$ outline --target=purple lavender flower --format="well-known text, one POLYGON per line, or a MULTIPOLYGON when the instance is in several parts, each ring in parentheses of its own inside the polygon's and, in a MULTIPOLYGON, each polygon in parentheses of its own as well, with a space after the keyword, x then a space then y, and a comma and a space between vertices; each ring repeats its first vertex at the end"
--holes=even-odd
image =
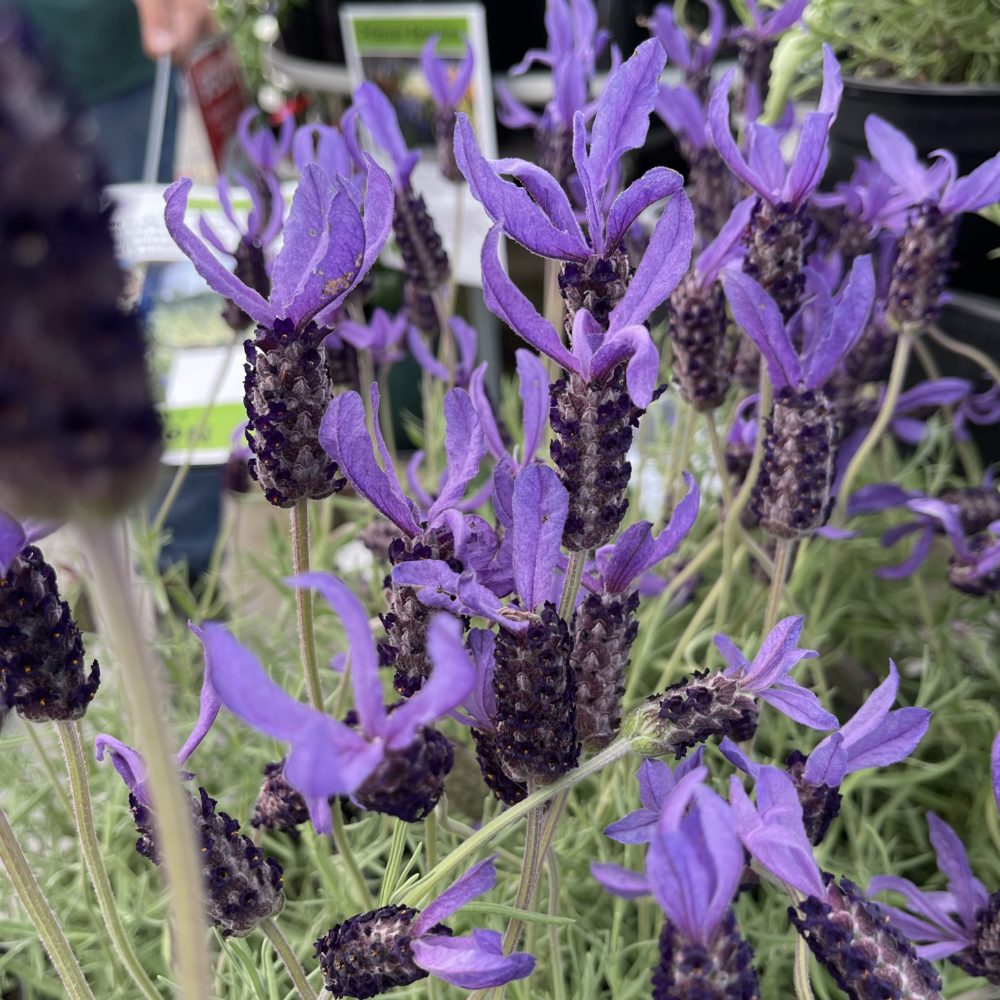
MULTIPOLYGON (((993 985, 1000 985, 1000 892, 989 893, 981 881, 973 875, 965 848, 953 829, 932 812, 927 815, 930 839, 936 853, 938 868, 947 877, 947 891, 924 891, 905 878, 896 876, 877 876, 868 884, 869 895, 892 891, 904 897, 907 910, 881 903, 877 904, 897 929, 918 943, 917 954, 928 960, 949 959, 972 976, 984 976, 993 985)), ((991 757, 994 795, 1000 810, 1000 735, 994 741, 991 757)))
POLYGON ((500 933, 477 929, 467 937, 456 937, 442 922, 464 905, 493 888, 497 879, 492 858, 478 863, 422 911, 396 904, 355 916, 335 926, 314 944, 326 987, 336 997, 370 998, 395 987, 409 985, 431 975, 465 991, 501 986, 531 974, 536 960, 525 951, 504 955, 500 933))
MULTIPOLYGON (((216 811, 216 802, 200 787, 198 799, 189 795, 189 803, 199 836, 201 865, 205 883, 207 917, 226 936, 247 936, 261 921, 274 917, 285 905, 282 867, 274 858, 267 856, 239 831, 239 824, 226 813, 216 811)), ((152 804, 147 791, 147 772, 144 760, 136 750, 109 734, 100 734, 95 739, 95 752, 98 762, 108 755, 114 768, 130 790, 129 805, 139 834, 136 851, 158 865, 161 859, 156 839, 152 804)), ((175 758, 178 768, 183 766, 208 733, 219 711, 220 703, 206 668, 201 694, 199 715, 194 728, 175 758)), ((181 771, 184 780, 192 779, 195 775, 181 771)))
MULTIPOLYGON (((535 62, 551 68, 553 96, 539 115, 516 100, 502 83, 495 84, 499 103, 498 118, 508 128, 534 128, 538 161, 543 170, 552 175, 560 185, 565 185, 573 172, 573 137, 575 116, 579 111, 588 122, 596 110, 596 102, 589 101, 589 85, 595 74, 597 58, 608 43, 610 33, 598 28, 598 15, 592 0, 547 0, 545 18, 548 40, 547 50, 529 50, 522 61, 510 70, 512 75, 523 73, 535 62)), ((613 50, 613 62, 618 58, 617 50, 613 50)))
MULTIPOLYGON (((750 946, 741 938, 731 907, 744 869, 743 854, 729 804, 701 783, 708 772, 705 767, 687 768, 684 774, 680 765, 676 777, 671 775, 672 787, 659 789, 665 794, 645 837, 633 842, 649 842, 644 877, 612 865, 592 865, 592 873, 609 892, 629 898, 650 891, 666 915, 660 942, 660 963, 653 977, 653 1000, 671 1000, 676 997, 719 996, 741 1000, 754 1000, 760 995, 750 946)), ((643 767, 660 762, 646 761, 643 767)))
POLYGON ((465 56, 455 71, 451 72, 448 63, 437 56, 436 52, 440 36, 435 34, 428 38, 421 55, 421 66, 436 108, 434 128, 439 165, 445 177, 452 182, 459 182, 463 179, 455 161, 454 148, 455 114, 469 88, 474 70, 475 62, 472 47, 467 38, 465 56))
POLYGON ((936 161, 929 167, 923 167, 918 160, 915 147, 904 134, 879 117, 871 114, 865 122, 866 137, 872 156, 914 208, 902 237, 888 296, 889 315, 899 324, 920 329, 937 319, 955 240, 957 217, 963 213, 976 211, 1000 199, 1000 153, 982 164, 966 177, 957 178, 957 166, 953 155, 945 150, 938 151, 936 161))
MULTIPOLYGON (((812 844, 819 844, 839 812, 841 801, 839 786, 847 775, 871 767, 884 767, 903 760, 913 751, 926 732, 932 713, 926 709, 909 707, 892 710, 898 691, 899 677, 895 664, 890 659, 890 675, 871 694, 851 719, 824 739, 807 757, 797 751, 791 752, 785 764, 802 802, 806 831, 812 844)), ((731 763, 755 778, 761 769, 730 740, 723 740, 720 749, 731 763)))
POLYGON ((181 179, 165 191, 167 227, 175 241, 212 288, 236 304, 258 324, 255 337, 244 344, 247 356, 246 401, 248 415, 247 440, 255 454, 249 469, 271 504, 288 508, 304 497, 321 499, 344 485, 318 441, 318 429, 332 390, 320 346, 339 307, 373 265, 388 237, 392 200, 389 178, 369 157, 364 213, 349 185, 329 178, 316 164, 307 165, 293 199, 281 249, 273 264, 271 293, 268 301, 229 272, 183 222, 191 180, 181 179))
POLYGON ((571 622, 573 642, 572 659, 576 673, 577 695, 577 734, 587 749, 599 748, 610 742, 617 733, 621 720, 621 701, 624 693, 631 648, 638 631, 636 616, 639 600, 637 582, 654 566, 675 552, 694 524, 700 504, 700 493, 692 477, 684 472, 688 492, 675 508, 669 523, 655 538, 650 523, 642 520, 626 529, 614 544, 601 549, 596 554, 596 580, 588 573, 584 573, 584 593, 575 610, 571 622))
POLYGON ((798 307, 804 288, 803 249, 808 227, 808 199, 820 182, 828 160, 828 134, 838 111, 842 90, 839 67, 831 49, 824 44, 824 77, 818 110, 805 115, 796 151, 790 163, 786 164, 780 149, 780 133, 776 128, 751 121, 746 125, 748 159, 744 158, 730 131, 728 97, 733 75, 732 69, 725 74, 713 90, 709 110, 710 131, 719 154, 736 176, 760 196, 751 221, 751 234, 744 270, 761 284, 779 305, 784 319, 789 320, 798 307))
POLYGON ((836 881, 832 875, 819 871, 803 823, 802 805, 791 779, 784 772, 769 766, 761 766, 756 781, 756 804, 752 804, 736 775, 730 779, 730 800, 740 839, 755 860, 774 877, 806 897, 787 911, 793 925, 850 1000, 871 1000, 894 996, 906 996, 921 1000, 940 1000, 941 979, 926 960, 917 956, 912 943, 882 917, 878 909, 847 878, 836 881))
POLYGON ((722 268, 743 254, 742 244, 753 206, 753 198, 746 198, 735 207, 716 238, 695 260, 693 266, 671 293, 669 304, 670 323, 668 329, 673 349, 673 371, 683 398, 699 412, 715 410, 724 401, 730 385, 735 361, 735 339, 731 336, 723 288, 718 278, 722 268))
POLYGON ((67 722, 82 718, 97 691, 100 678, 99 663, 94 659, 87 673, 82 635, 67 603, 61 598, 54 570, 34 544, 56 529, 54 524, 30 520, 22 522, 0 509, 0 716, 12 711, 28 722, 60 721, 67 722))
MULTIPOLYGON (((438 496, 428 506, 425 515, 403 491, 383 439, 378 416, 378 389, 373 383, 371 394, 375 440, 383 463, 380 468, 365 422, 365 411, 360 396, 350 391, 332 400, 319 430, 321 445, 342 470, 354 488, 402 533, 389 546, 389 561, 395 566, 417 560, 443 560, 454 567, 479 571, 485 581, 501 587, 510 574, 495 562, 499 543, 495 533, 483 519, 462 512, 462 502, 486 452, 483 430, 470 397, 462 388, 449 391, 444 402, 446 425, 445 449, 447 462, 438 496)), ((420 688, 430 669, 426 646, 427 610, 409 587, 400 586, 393 576, 387 583, 388 612, 382 617, 387 636, 378 648, 383 665, 395 667, 394 685, 399 693, 407 698, 420 688)))
POLYGON ((368 351, 375 366, 385 372, 392 364, 405 356, 401 346, 402 341, 411 332, 405 312, 391 317, 384 309, 376 308, 367 324, 346 320, 340 322, 334 335, 352 345, 355 349, 368 351))
MULTIPOLYGON (((365 82, 354 93, 354 107, 374 141, 391 160, 395 199, 392 222, 396 243, 402 256, 405 278, 420 295, 430 296, 447 283, 450 275, 450 266, 447 254, 422 196, 417 194, 411 186, 411 174, 420 156, 419 152, 410 151, 405 143, 395 110, 387 97, 374 83, 365 82)), ((421 325, 412 316, 414 324, 421 325)))
MULTIPOLYGON (((229 184, 223 176, 217 182, 219 200, 225 217, 240 234, 235 248, 228 247, 202 215, 199 220, 199 230, 206 241, 219 253, 233 257, 235 262, 234 275, 240 282, 265 298, 270 295, 270 277, 266 252, 279 233, 283 222, 284 203, 276 177, 269 172, 263 179, 270 194, 265 201, 258 188, 240 174, 235 176, 251 197, 252 207, 245 224, 241 224, 232 207, 229 184)), ((253 321, 235 302, 227 299, 223 314, 225 321, 234 331, 242 331, 253 321)))
POLYGON ((497 254, 502 222, 492 228, 481 251, 486 305, 532 346, 558 363, 568 373, 551 386, 550 424, 556 436, 549 449, 572 500, 565 543, 572 550, 594 549, 611 540, 628 506, 625 491, 632 471, 627 459, 634 424, 654 396, 659 367, 659 353, 643 323, 650 313, 667 298, 688 265, 693 236, 691 207, 682 192, 668 200, 645 255, 623 297, 609 314, 606 329, 583 307, 575 315, 570 352, 552 325, 540 315, 500 267, 497 254))
POLYGON ((356 189, 359 195, 363 195, 366 171, 364 157, 357 145, 354 133, 349 126, 357 116, 356 110, 351 109, 344 115, 341 128, 317 123, 306 124, 296 130, 292 145, 292 157, 297 168, 301 174, 309 164, 317 164, 331 180, 342 179, 356 189))
POLYGON ((734 319, 756 345, 765 359, 775 393, 767 428, 764 458, 752 499, 753 511, 766 531, 782 539, 811 534, 828 520, 834 479, 836 434, 833 403, 823 386, 862 333, 871 310, 874 293, 874 278, 869 256, 856 257, 848 277, 834 297, 817 274, 813 276, 814 296, 787 327, 777 304, 752 277, 730 268, 721 277, 734 319), (797 327, 803 331, 803 348, 797 352, 793 346, 793 330, 797 327))
POLYGON ((274 175, 283 160, 288 156, 292 146, 295 130, 294 116, 289 114, 282 119, 277 137, 267 125, 252 130, 251 126, 258 116, 257 108, 251 107, 242 111, 237 124, 237 136, 241 146, 252 166, 263 175, 274 175))
POLYGON ((623 721, 622 732, 634 751, 645 756, 673 756, 680 759, 691 749, 714 735, 728 736, 737 743, 753 737, 758 721, 758 699, 768 703, 799 723, 820 730, 831 730, 837 726, 836 717, 822 708, 814 692, 805 689, 787 675, 800 660, 817 656, 817 651, 796 648, 805 620, 800 616, 781 620, 764 640, 752 663, 748 663, 729 637, 717 634, 714 641, 727 664, 725 671, 699 671, 650 698, 623 721))
POLYGON ((721 3, 716 0, 704 0, 708 11, 707 34, 700 35, 687 26, 679 25, 675 18, 673 8, 664 3, 656 4, 651 15, 645 22, 645 26, 653 37, 657 38, 666 53, 668 62, 683 72, 685 85, 701 100, 707 99, 711 81, 710 71, 725 35, 725 13, 721 3))
MULTIPOLYGON (((538 167, 516 158, 489 162, 481 154, 466 116, 458 116, 455 155, 472 193, 504 233, 538 255, 563 261, 559 287, 566 304, 566 331, 572 330, 577 312, 586 308, 604 330, 608 327, 610 315, 622 299, 631 276, 631 266, 621 243, 628 229, 645 209, 666 197, 667 207, 657 226, 672 231, 678 226, 676 202, 685 202, 681 175, 662 167, 653 168, 619 194, 621 158, 644 142, 665 56, 658 42, 652 39, 639 45, 632 57, 612 73, 598 104, 589 149, 582 113, 574 119, 574 160, 584 193, 588 234, 585 238, 568 198, 554 177, 538 167), (518 183, 502 179, 503 173, 512 176, 518 183)), ((673 241, 662 242, 655 231, 650 241, 669 247, 673 241)))
POLYGON ((268 677, 256 656, 218 623, 206 623, 201 632, 211 679, 221 701, 232 712, 260 732, 291 745, 284 771, 287 781, 304 796, 317 831, 331 832, 330 796, 351 795, 360 806, 413 822, 426 816, 438 801, 453 760, 450 744, 430 723, 449 712, 466 697, 475 679, 475 672, 461 643, 461 626, 448 616, 435 616, 427 628, 427 646, 433 669, 426 683, 412 698, 388 710, 383 702, 378 676, 378 656, 365 609, 345 584, 326 573, 306 573, 289 581, 292 585, 318 589, 340 618, 350 647, 351 683, 356 707, 347 724, 292 699, 268 677))
POLYGON ((517 475, 510 500, 509 549, 516 601, 507 605, 472 572, 459 573, 441 559, 410 562, 394 567, 392 577, 396 584, 415 588, 416 596, 430 607, 443 607, 456 614, 481 616, 501 626, 497 636, 493 682, 496 706, 495 724, 497 750, 506 773, 516 781, 550 782, 576 765, 580 749, 576 731, 576 683, 568 624, 558 617, 554 600, 562 581, 560 545, 568 508, 568 497, 554 470, 540 464, 530 464, 517 475))
MULTIPOLYGON (((411 353, 422 369, 447 385, 460 387, 471 391, 471 382, 477 354, 478 334, 475 328, 461 317, 453 316, 448 320, 449 330, 457 349, 457 358, 452 372, 434 355, 415 323, 407 331, 407 342, 411 353)), ((435 332, 437 328, 435 319, 435 332)))

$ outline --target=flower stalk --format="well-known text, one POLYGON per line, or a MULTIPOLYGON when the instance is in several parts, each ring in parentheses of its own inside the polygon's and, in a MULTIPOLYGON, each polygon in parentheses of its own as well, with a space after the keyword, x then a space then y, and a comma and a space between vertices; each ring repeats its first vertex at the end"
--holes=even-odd
MULTIPOLYGON (((299 636, 300 657, 304 673, 309 701, 316 709, 323 710, 323 697, 320 683, 314 636, 313 594, 307 588, 296 588, 295 593, 297 623, 299 636)), ((308 572, 310 567, 309 544, 309 523, 308 500, 302 497, 291 509, 292 554, 294 575, 299 576, 308 572)))
POLYGON ((272 919, 268 918, 260 923, 259 928, 271 943, 290 976, 297 991, 302 1000, 316 1000, 316 994, 309 983, 302 967, 287 940, 272 919))

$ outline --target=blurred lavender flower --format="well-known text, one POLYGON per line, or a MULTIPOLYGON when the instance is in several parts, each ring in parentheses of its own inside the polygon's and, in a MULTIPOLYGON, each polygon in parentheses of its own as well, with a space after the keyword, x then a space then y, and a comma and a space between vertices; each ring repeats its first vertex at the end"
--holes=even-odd
MULTIPOLYGON (((247 936, 261 921, 273 917, 283 909, 285 902, 282 867, 274 858, 267 856, 247 837, 239 833, 239 824, 225 812, 216 812, 216 802, 200 787, 198 799, 189 795, 189 802, 199 836, 200 856, 206 891, 207 916, 224 936, 247 936)), ((135 749, 108 734, 99 734, 95 739, 96 759, 101 762, 108 755, 113 766, 128 788, 130 809, 140 836, 135 844, 137 852, 156 864, 160 863, 152 805, 146 788, 147 776, 145 761, 135 749)), ((220 701, 211 681, 206 663, 198 718, 191 733, 175 757, 178 768, 182 767, 208 734, 220 708, 220 701)), ((192 779, 195 775, 181 771, 184 780, 192 779)))
POLYGON ((1000 199, 1000 153, 982 164, 966 177, 958 178, 955 157, 946 150, 936 151, 937 160, 929 167, 923 167, 918 160, 915 147, 905 135, 878 116, 870 115, 865 122, 866 137, 872 156, 914 208, 902 236, 888 297, 888 313, 896 323, 921 329, 936 320, 945 286, 956 234, 957 217, 963 213, 977 211, 1000 199))
POLYGON ((682 71, 685 84, 700 101, 707 99, 711 83, 711 69, 725 35, 725 13, 719 0, 704 0, 708 13, 707 32, 698 34, 688 25, 678 25, 672 6, 662 3, 656 4, 650 17, 643 24, 660 43, 666 53, 668 62, 682 71))
MULTIPOLYGON (((448 322, 450 333, 457 347, 457 358, 454 365, 454 371, 449 371, 448 367, 435 357, 428 344, 421 335, 417 326, 413 324, 407 331, 407 342, 412 355, 422 369, 445 384, 456 386, 471 391, 471 381, 476 359, 478 343, 478 334, 475 328, 461 317, 451 316, 448 322)), ((435 332, 437 328, 435 319, 435 332)))
POLYGON ((326 573, 307 573, 288 581, 294 585, 319 590, 341 620, 350 649, 350 679, 356 707, 347 724, 292 699, 268 677, 258 659, 219 623, 207 623, 201 631, 210 677, 221 701, 232 712, 260 732, 291 745, 283 775, 304 796, 317 832, 331 832, 330 796, 351 795, 360 806, 411 822, 424 818, 438 801, 453 760, 450 743, 430 725, 465 699, 475 679, 475 671, 461 643, 461 626, 448 616, 435 616, 427 629, 427 648, 434 669, 420 691, 403 703, 386 710, 378 677, 378 658, 365 609, 345 584, 326 573))
POLYGON ((731 382, 735 357, 735 339, 731 336, 723 288, 718 278, 722 268, 743 255, 742 241, 748 226, 754 200, 750 196, 735 207, 716 238, 695 260, 693 266, 674 289, 669 298, 669 334, 673 350, 673 370, 682 398, 700 412, 710 411, 723 404, 731 382))
POLYGON ((274 175, 280 164, 290 154, 295 132, 295 120, 293 115, 287 115, 281 120, 277 137, 267 124, 257 128, 250 128, 260 114, 256 108, 250 107, 241 112, 237 125, 237 136, 241 146, 252 166, 263 175, 274 175))
POLYGON ((468 937, 456 937, 442 922, 464 905, 493 888, 497 878, 492 858, 476 865, 420 912, 411 907, 392 905, 352 917, 336 925, 314 945, 327 989, 336 997, 369 998, 396 987, 409 985, 431 975, 465 991, 501 986, 531 974, 536 960, 525 951, 504 955, 500 933, 477 929, 468 937))
POLYGON ((866 899, 852 882, 819 871, 803 823, 803 810, 793 783, 784 772, 769 766, 761 766, 756 781, 756 805, 752 804, 736 775, 730 779, 730 798, 739 838, 755 860, 777 879, 806 897, 788 910, 790 920, 816 957, 851 1000, 872 1000, 903 995, 918 1000, 940 1000, 941 979, 931 965, 917 955, 911 942, 885 920, 876 906, 866 899))
MULTIPOLYGON (((374 141, 390 159, 395 194, 392 224, 397 246, 402 256, 405 276, 416 292, 430 296, 447 283, 450 275, 449 259, 423 198, 412 189, 411 174, 421 154, 407 149, 395 110, 387 97, 374 83, 365 82, 355 91, 354 102, 358 115, 374 141)), ((419 326, 417 318, 411 316, 412 321, 419 326)))
POLYGON ((392 208, 390 178, 369 158, 364 202, 358 202, 355 191, 342 180, 331 180, 316 164, 307 164, 293 199, 281 250, 273 262, 271 294, 267 300, 230 273, 183 222, 191 181, 182 178, 165 191, 167 229, 210 286, 236 304, 258 324, 254 338, 245 342, 246 370, 247 440, 254 452, 249 471, 260 484, 269 503, 287 508, 304 498, 322 499, 344 485, 318 440, 318 429, 331 394, 330 378, 319 347, 342 302, 370 270, 388 238, 392 208))
POLYGON ((507 605, 472 572, 459 573, 442 560, 424 560, 395 566, 392 575, 396 584, 415 588, 417 597, 431 607, 443 607, 455 614, 481 616, 501 626, 497 637, 493 683, 496 706, 495 724, 498 755, 508 775, 516 781, 550 782, 575 766, 581 749, 576 732, 576 683, 568 624, 558 617, 555 603, 562 585, 560 545, 568 507, 567 493, 553 470, 541 464, 530 464, 517 475, 510 498, 509 547, 516 601, 507 605))
POLYGON ((436 108, 434 128, 439 165, 445 177, 452 182, 459 182, 463 179, 455 161, 454 148, 455 114, 469 89, 475 65, 474 54, 471 44, 466 38, 466 50, 464 58, 452 74, 449 62, 438 57, 436 53, 440 36, 436 34, 429 37, 423 48, 421 56, 421 66, 436 108))
POLYGON ((774 300, 748 275, 731 268, 723 272, 722 281, 735 321, 757 346, 766 361, 775 396, 766 426, 767 437, 763 462, 752 498, 753 509, 766 531, 782 539, 811 533, 827 522, 834 480, 836 433, 833 402, 822 387, 863 332, 871 310, 874 293, 874 279, 869 256, 857 257, 840 291, 834 296, 817 275, 812 275, 814 296, 806 302, 793 324, 786 325, 774 300), (793 329, 803 330, 802 348, 798 353, 793 346, 793 329))
MULTIPOLYGON (((878 876, 869 883, 868 892, 874 894, 891 891, 902 895, 910 912, 884 904, 876 904, 900 931, 920 943, 916 953, 929 960, 947 958, 971 975, 984 977, 993 985, 1000 985, 1000 892, 988 893, 984 885, 973 875, 964 846, 952 828, 932 812, 927 814, 931 842, 936 852, 938 867, 948 880, 946 892, 921 890, 908 879, 895 876, 878 876)), ((1000 812, 1000 733, 994 739, 991 752, 992 789, 996 807, 1000 812)))
MULTIPOLYGON (((847 775, 871 767, 885 767, 903 760, 914 750, 927 731, 932 713, 926 709, 911 707, 892 709, 898 693, 899 677, 895 663, 890 659, 890 675, 869 696, 852 718, 824 739, 807 757, 795 750, 786 760, 787 770, 793 781, 802 804, 806 831, 812 845, 820 843, 839 812, 841 801, 839 786, 847 775)), ((756 779, 761 767, 753 762, 731 740, 723 740, 720 749, 730 762, 756 779)))
MULTIPOLYGON (((588 122, 597 104, 589 100, 589 87, 596 71, 596 60, 608 43, 610 33, 598 28, 598 15, 592 0, 547 0, 545 19, 548 41, 547 50, 529 50, 521 62, 510 70, 512 76, 524 73, 536 62, 551 68, 553 96, 539 115, 514 98, 507 87, 501 83, 496 83, 496 93, 499 103, 498 118, 508 128, 534 128, 538 161, 543 170, 552 175, 559 185, 565 185, 574 171, 573 152, 574 117, 579 111, 588 122)), ((618 58, 615 50, 612 61, 618 58)))
POLYGON ((376 308, 367 324, 345 319, 338 326, 335 335, 352 345, 355 349, 368 351, 375 367, 385 374, 392 364, 405 356, 401 346, 403 339, 411 333, 405 312, 392 317, 383 308, 376 308))
POLYGON ((82 635, 67 603, 61 598, 54 570, 34 544, 55 530, 56 524, 30 520, 22 522, 0 509, 0 716, 12 711, 28 722, 71 721, 81 718, 97 692, 100 678, 99 663, 94 659, 87 674, 82 635))
MULTIPOLYGON (((415 560, 442 560, 460 570, 473 569, 503 593, 509 574, 495 560, 499 544, 495 532, 483 519, 463 512, 463 499, 486 453, 483 431, 470 397, 462 388, 449 391, 444 400, 446 465, 439 494, 428 506, 425 514, 404 492, 383 439, 378 416, 378 389, 374 383, 370 389, 375 439, 383 463, 380 468, 366 424, 364 406, 359 395, 350 391, 332 399, 319 431, 321 445, 342 470, 354 488, 402 533, 390 543, 388 556, 393 567, 415 560)), ((394 666, 394 686, 406 698, 419 689, 431 670, 426 647, 427 612, 412 590, 391 578, 387 581, 388 612, 382 616, 387 638, 378 645, 382 664, 394 666)))
POLYGON ((802 687, 788 675, 800 660, 817 656, 817 651, 797 648, 804 621, 800 616, 786 618, 779 622, 764 640, 752 663, 748 662, 729 637, 717 634, 714 641, 727 664, 725 671, 700 671, 669 687, 661 694, 652 696, 624 720, 622 731, 634 751, 645 756, 673 756, 680 759, 691 749, 714 735, 728 736, 737 743, 753 737, 758 721, 758 699, 768 703, 799 723, 820 730, 831 730, 837 726, 837 719, 821 706, 814 692, 802 687))
POLYGON ((760 996, 751 948, 739 933, 731 905, 739 887, 744 866, 743 855, 729 804, 702 784, 708 769, 680 765, 675 776, 661 762, 645 761, 643 769, 657 763, 663 770, 658 798, 662 798, 644 837, 624 842, 649 842, 644 877, 613 865, 593 864, 592 873, 609 892, 629 898, 651 892, 667 918, 660 938, 660 963, 653 977, 653 1000, 671 1000, 678 997, 725 997, 734 1000, 755 1000, 760 996))
POLYGON ((621 704, 632 645, 639 629, 636 616, 639 600, 637 581, 653 567, 675 552, 694 524, 700 504, 700 492, 692 477, 684 472, 688 491, 675 508, 668 524, 654 537, 651 523, 642 521, 628 527, 614 543, 596 552, 596 580, 587 572, 583 579, 585 593, 575 610, 570 624, 573 642, 571 658, 576 672, 577 696, 577 734, 587 749, 601 748, 617 735, 621 720, 621 704))

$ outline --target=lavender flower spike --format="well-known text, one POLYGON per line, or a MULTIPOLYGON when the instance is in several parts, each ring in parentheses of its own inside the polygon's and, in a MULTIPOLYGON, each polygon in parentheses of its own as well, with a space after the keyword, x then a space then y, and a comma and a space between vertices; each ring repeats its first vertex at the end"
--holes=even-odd
POLYGON ((778 7, 761 7, 757 0, 747 0, 746 8, 750 18, 750 24, 731 32, 731 38, 737 42, 739 65, 742 73, 741 94, 738 104, 745 120, 756 120, 767 95, 771 62, 778 37, 793 26, 801 17, 809 0, 786 0, 778 7))
POLYGON ((293 115, 286 115, 280 124, 277 138, 268 126, 252 129, 251 125, 258 116, 257 108, 251 107, 242 111, 237 124, 237 134, 241 145, 252 165, 263 174, 274 174, 282 160, 290 153, 295 131, 295 120, 293 115))
POLYGON ((476 929, 467 937, 456 937, 442 922, 464 905, 492 889, 497 879, 492 858, 477 864, 422 911, 395 904, 352 917, 334 927, 314 944, 326 987, 336 997, 369 998, 396 987, 409 985, 431 975, 465 991, 498 987, 531 974, 535 958, 524 951, 504 955, 500 933, 476 929))
POLYGON ((668 62, 683 72, 685 83, 701 101, 707 98, 711 80, 711 68, 725 35, 725 13, 719 0, 704 0, 708 11, 707 33, 704 37, 698 36, 689 26, 682 26, 677 23, 672 6, 662 3, 657 4, 645 24, 651 35, 659 40, 666 53, 668 62))
POLYGON ((765 359, 775 392, 771 413, 768 419, 764 458, 752 499, 753 511, 766 531, 782 539, 808 535, 824 525, 829 516, 835 468, 836 425, 834 403, 823 386, 864 331, 874 297, 874 277, 869 256, 857 257, 845 282, 835 297, 817 274, 811 274, 814 296, 795 317, 795 325, 785 326, 778 305, 753 278, 732 268, 723 271, 722 281, 735 321, 752 340, 765 359), (803 332, 803 349, 795 351, 792 331, 799 327, 803 332))
POLYGON ((756 805, 752 804, 736 775, 730 780, 730 799, 740 839, 755 860, 780 881, 806 897, 788 910, 789 918, 816 957, 851 1000, 905 996, 920 1000, 940 1000, 941 979, 927 961, 917 955, 911 942, 883 918, 876 906, 867 900, 852 882, 819 871, 803 823, 801 802, 789 776, 774 767, 760 766, 756 781, 756 805))
POLYGON ((796 648, 805 620, 800 616, 781 620, 764 640, 752 663, 748 663, 731 639, 723 635, 715 636, 715 643, 727 664, 725 671, 700 671, 651 697, 625 719, 622 728, 623 735, 632 742, 632 750, 645 756, 674 756, 680 759, 693 747, 718 734, 739 742, 752 738, 758 719, 758 699, 763 700, 801 724, 820 730, 831 730, 837 726, 837 718, 822 708, 815 694, 795 682, 788 674, 799 661, 819 655, 815 651, 796 648))
POLYGON ((427 631, 427 648, 434 667, 428 681, 414 696, 390 712, 383 703, 378 677, 378 655, 369 629, 367 612, 347 586, 328 574, 312 572, 290 580, 293 585, 318 589, 341 619, 351 649, 351 683, 356 707, 347 724, 292 699, 268 677, 258 659, 219 623, 206 623, 201 634, 212 681, 224 706, 258 731, 291 745, 285 766, 285 779, 304 796, 317 831, 327 833, 331 830, 330 796, 351 794, 359 805, 412 822, 424 817, 436 804, 453 761, 450 743, 430 725, 435 719, 448 713, 466 697, 475 681, 475 671, 461 643, 461 626, 447 615, 433 618, 427 631))
POLYGON ((410 329, 405 312, 392 317, 383 308, 376 308, 367 325, 348 319, 340 323, 334 335, 346 341, 358 350, 367 350, 370 354, 374 365, 384 369, 405 356, 400 346, 410 329))
POLYGON ((474 70, 475 62, 471 44, 467 38, 465 56, 453 74, 447 62, 436 55, 440 35, 432 35, 427 40, 421 53, 421 66, 436 107, 434 128, 439 164, 445 177, 452 182, 459 182, 463 179, 455 161, 454 148, 455 113, 468 91, 474 70))

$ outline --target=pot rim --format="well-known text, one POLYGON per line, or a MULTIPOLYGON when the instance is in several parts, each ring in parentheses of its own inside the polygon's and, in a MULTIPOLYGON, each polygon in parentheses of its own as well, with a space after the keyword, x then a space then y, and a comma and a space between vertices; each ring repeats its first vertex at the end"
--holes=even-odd
POLYGON ((975 96, 981 98, 992 97, 1000 99, 1000 83, 925 83, 888 78, 875 78, 844 75, 843 80, 845 90, 849 87, 881 93, 915 96, 953 97, 958 98, 975 96))

